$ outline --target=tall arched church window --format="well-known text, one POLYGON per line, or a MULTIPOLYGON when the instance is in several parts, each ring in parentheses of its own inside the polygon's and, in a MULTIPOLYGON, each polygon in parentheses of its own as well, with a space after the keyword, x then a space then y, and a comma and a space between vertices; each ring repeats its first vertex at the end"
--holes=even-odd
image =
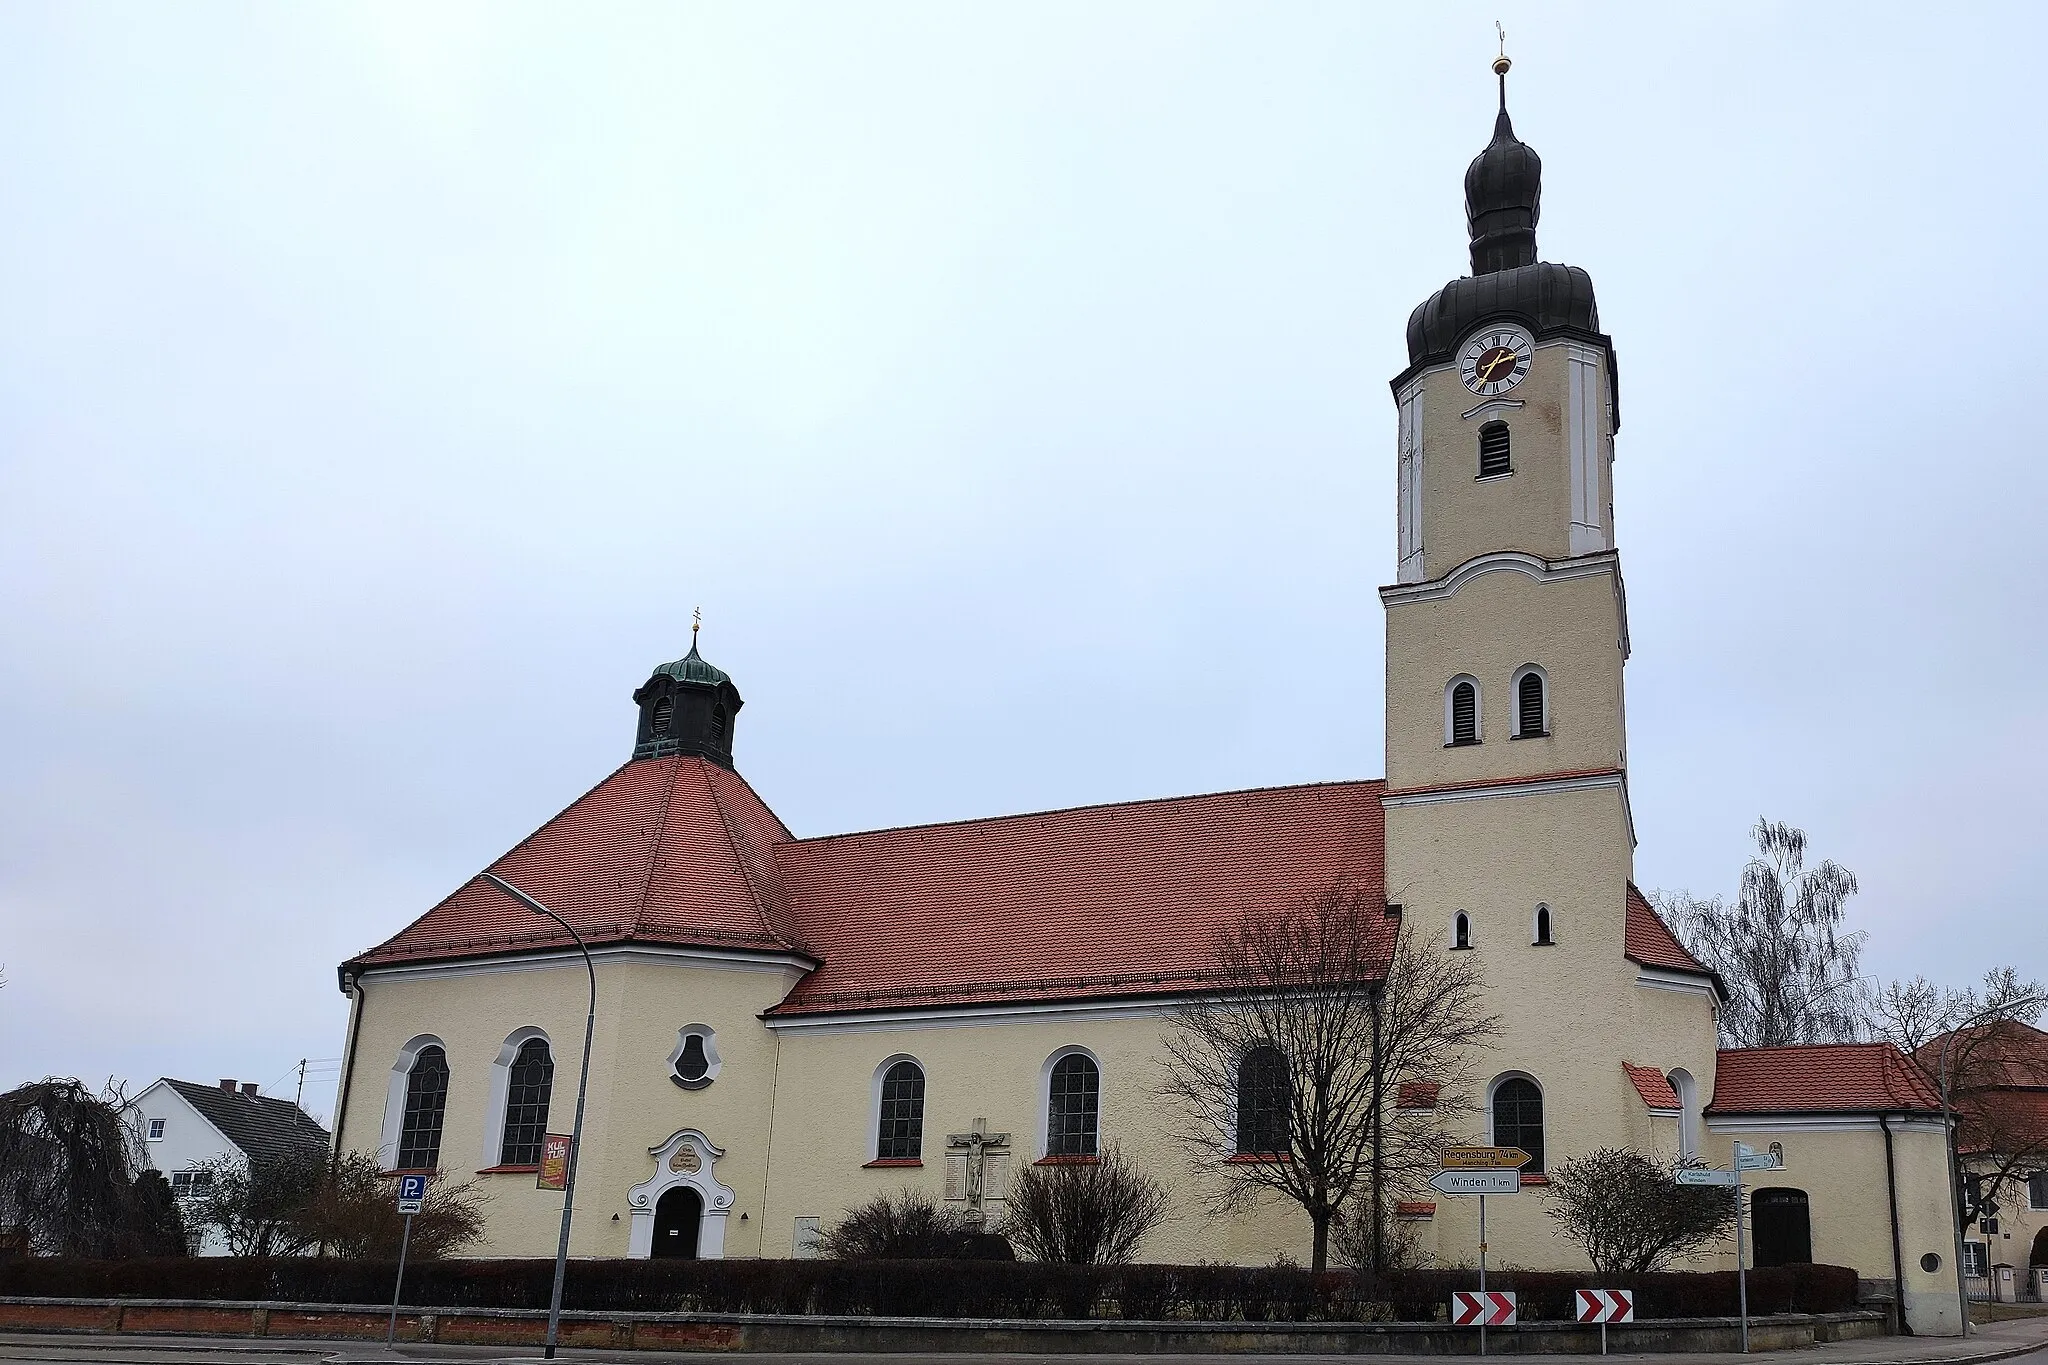
POLYGON ((1514 738, 1542 737, 1548 733, 1547 684, 1545 676, 1541 669, 1531 665, 1518 672, 1514 682, 1515 702, 1514 738))
POLYGON ((1512 473, 1509 427, 1503 422, 1494 421, 1483 424, 1478 433, 1479 463, 1478 478, 1491 478, 1512 473))
POLYGON ((925 1085, 924 1073, 915 1061, 903 1060, 892 1064, 885 1073, 881 1085, 876 1160, 917 1160, 921 1158, 921 1140, 925 1085))
POLYGON ((1049 1077, 1046 1152, 1048 1156, 1091 1156, 1097 1153, 1099 1131, 1100 1074, 1096 1063, 1084 1053, 1070 1053, 1055 1062, 1049 1077))
POLYGON ((399 1139, 394 1160, 396 1169, 416 1171, 438 1168, 449 1076, 449 1069, 444 1050, 438 1046, 429 1046, 421 1049, 415 1058, 407 1079, 399 1139))
POLYGON ((1476 680, 1467 675, 1452 680, 1446 690, 1445 719, 1447 745, 1470 745, 1480 742, 1479 688, 1476 680))
POLYGON ((1471 948, 1469 916, 1464 912, 1460 911, 1454 915, 1452 948, 1457 949, 1467 949, 1471 948))
POLYGON ((1523 1168, 1526 1173, 1545 1170, 1543 1103, 1542 1092, 1532 1080, 1519 1076, 1502 1079, 1494 1086, 1491 1107, 1494 1146, 1518 1147, 1530 1154, 1532 1160, 1523 1168))
POLYGON ((553 1065, 547 1041, 533 1037, 521 1045, 510 1070, 500 1164, 508 1166, 536 1166, 540 1164, 551 1096, 553 1065))
POLYGON ((1290 1151, 1291 1079, 1286 1057, 1275 1047, 1260 1046, 1250 1049, 1240 1062, 1236 1100, 1236 1152, 1248 1155, 1277 1155, 1290 1151))

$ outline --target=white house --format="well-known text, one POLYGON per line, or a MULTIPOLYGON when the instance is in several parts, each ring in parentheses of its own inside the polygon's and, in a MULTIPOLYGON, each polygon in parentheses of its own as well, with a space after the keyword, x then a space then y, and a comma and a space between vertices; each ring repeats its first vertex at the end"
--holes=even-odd
MULTIPOLYGON (((191 1193, 211 1179, 211 1164, 224 1156, 242 1162, 303 1147, 328 1148, 329 1132, 293 1102, 260 1095, 258 1084, 222 1079, 214 1086, 162 1077, 132 1100, 129 1110, 149 1166, 165 1174, 184 1208, 191 1193)), ((198 1238, 192 1250, 199 1255, 227 1255, 217 1233, 209 1232, 198 1238)))

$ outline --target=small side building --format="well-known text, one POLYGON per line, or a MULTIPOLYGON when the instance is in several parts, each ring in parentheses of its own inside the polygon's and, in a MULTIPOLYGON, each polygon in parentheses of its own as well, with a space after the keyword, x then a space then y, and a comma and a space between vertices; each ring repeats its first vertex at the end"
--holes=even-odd
MULTIPOLYGON (((210 1182, 215 1163, 225 1158, 244 1163, 304 1149, 328 1150, 330 1133, 294 1102, 261 1095, 257 1083, 223 1079, 213 1085, 161 1077, 132 1100, 129 1111, 148 1165, 166 1176, 182 1209, 189 1209, 191 1196, 210 1182)), ((211 1256, 229 1254, 215 1232, 195 1233, 192 1253, 211 1256)))

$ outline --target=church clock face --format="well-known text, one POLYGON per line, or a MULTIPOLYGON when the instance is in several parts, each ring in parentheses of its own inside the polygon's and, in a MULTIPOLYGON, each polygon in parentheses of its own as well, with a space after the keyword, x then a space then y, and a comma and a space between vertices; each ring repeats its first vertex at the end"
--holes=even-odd
POLYGON ((1518 385, 1528 372, 1533 352, 1533 341, 1520 327, 1506 325, 1488 329, 1472 337, 1461 350, 1459 360, 1462 380, 1473 394, 1489 397, 1504 393, 1518 385))

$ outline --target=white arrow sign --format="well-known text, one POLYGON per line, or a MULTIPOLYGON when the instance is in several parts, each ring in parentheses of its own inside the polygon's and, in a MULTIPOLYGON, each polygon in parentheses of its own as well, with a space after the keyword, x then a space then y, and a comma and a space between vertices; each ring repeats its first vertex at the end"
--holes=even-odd
POLYGON ((1732 1186, 1738 1184, 1738 1177, 1736 1171, 1730 1171, 1707 1169, 1681 1169, 1675 1173, 1676 1184, 1691 1186, 1721 1185, 1732 1186))
POLYGON ((1581 1323, 1633 1322, 1634 1318, 1633 1290, 1585 1290, 1576 1291, 1576 1320, 1581 1323))
POLYGON ((1745 1150, 1738 1150, 1735 1159, 1735 1166, 1738 1171, 1759 1170, 1779 1170, 1783 1168, 1782 1160, 1777 1153, 1768 1151, 1760 1152, 1745 1150))
POLYGON ((1518 1193, 1521 1187, 1519 1170, 1514 1169, 1446 1169, 1438 1171, 1428 1182, 1434 1189, 1448 1195, 1494 1195, 1518 1193))

